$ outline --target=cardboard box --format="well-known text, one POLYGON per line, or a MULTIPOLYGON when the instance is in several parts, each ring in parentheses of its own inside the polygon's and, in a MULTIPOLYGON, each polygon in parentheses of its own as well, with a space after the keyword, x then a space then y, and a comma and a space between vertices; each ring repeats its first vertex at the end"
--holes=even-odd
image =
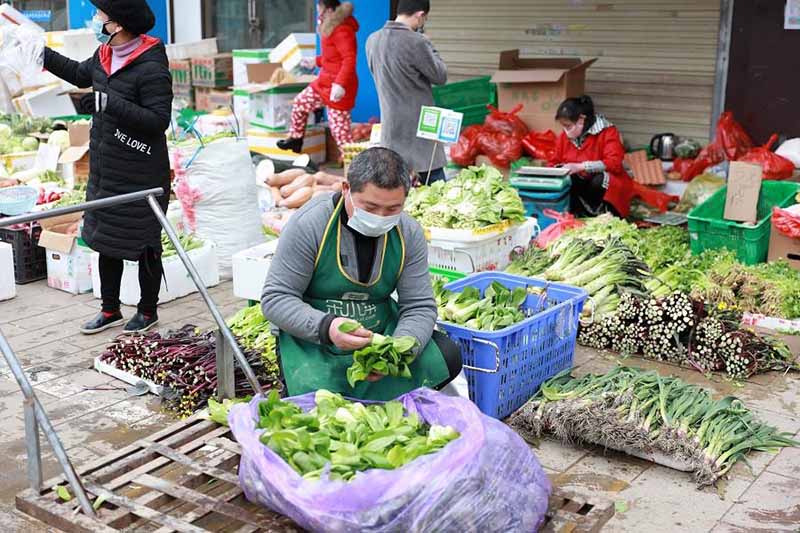
POLYGON ((240 87, 252 83, 257 83, 258 81, 249 79, 247 65, 256 64, 265 64, 270 63, 270 54, 273 49, 253 49, 241 50, 232 50, 233 64, 233 83, 234 87, 240 87))
POLYGON ((202 57, 195 57, 191 59, 192 71, 192 84, 196 87, 209 87, 214 88, 231 86, 233 82, 233 63, 231 54, 217 54, 217 55, 202 57))
POLYGON ((73 294, 87 293, 92 291, 91 250, 80 244, 77 236, 78 226, 82 213, 75 213, 53 218, 40 220, 42 231, 38 245, 46 249, 47 272, 48 286, 73 294))
POLYGON ((0 273, 3 273, 0 276, 0 301, 7 300, 16 297, 16 289, 14 269, 13 247, 8 243, 0 241, 0 273))
POLYGON ((235 296, 254 301, 260 301, 263 287, 268 274, 272 259, 277 249, 278 241, 277 239, 234 254, 232 260, 233 291, 235 296))
MULTIPOLYGON (((159 294, 159 303, 165 303, 198 291, 179 257, 172 256, 163 260, 164 275, 162 279, 159 294)), ((206 287, 212 287, 218 285, 220 280, 216 249, 216 245, 207 240, 202 247, 188 252, 189 257, 197 270, 206 287)), ((136 306, 140 298, 140 289, 138 279, 138 262, 126 261, 124 265, 120 295, 120 302, 125 305, 136 306)), ((99 253, 92 253, 91 261, 92 265, 93 291, 95 298, 101 299, 99 273, 98 269, 99 259, 99 253)))
POLYGON ((498 107, 504 111, 509 111, 519 104, 524 106, 518 116, 533 130, 540 131, 547 130, 560 131, 560 127, 554 119, 558 107, 564 99, 585 94, 585 82, 586 70, 595 62, 596 58, 584 61, 579 58, 562 58, 526 59, 520 58, 520 50, 503 51, 500 56, 499 69, 492 78, 492 82, 496 83, 498 88, 498 107))
POLYGON ((169 68, 172 78, 172 82, 173 88, 180 87, 191 87, 192 83, 192 64, 190 59, 173 59, 169 61, 169 68))
MULTIPOLYGON (((277 147, 277 142, 288 137, 288 131, 269 131, 264 129, 252 128, 247 133, 249 147, 251 151, 266 155, 273 159, 288 161, 294 161, 299 155, 293 152, 282 150, 277 147)), ((320 164, 325 162, 326 152, 326 141, 325 128, 318 126, 307 128, 302 153, 307 155, 316 163, 320 164)))
POLYGON ((192 57, 212 56, 218 54, 218 46, 216 37, 198 41, 170 44, 166 44, 166 52, 169 60, 174 60, 189 59, 192 57))
POLYGON ((70 142, 70 147, 60 155, 58 162, 61 167, 61 173, 67 184, 73 187, 75 184, 84 183, 88 181, 90 170, 89 150, 90 140, 91 124, 81 123, 71 123, 68 127, 70 142))
POLYGON ((300 66, 300 63, 303 58, 316 58, 317 54, 316 43, 317 37, 315 33, 292 33, 287 37, 275 48, 271 51, 270 60, 273 63, 280 63, 288 73, 300 66))
POLYGON ((730 163, 724 213, 724 219, 733 221, 753 223, 757 222, 757 209, 761 191, 762 175, 763 171, 760 165, 735 161, 730 163))
MULTIPOLYGON (((291 112, 294 99, 315 78, 308 76, 293 77, 292 81, 276 84, 269 83, 276 71, 282 67, 276 64, 247 64, 248 78, 257 82, 240 88, 240 100, 247 94, 248 100, 247 107, 247 121, 250 128, 274 131, 283 131, 289 129, 291 122, 291 112)), ((314 124, 314 116, 309 114, 309 125, 314 124)), ((244 107, 240 101, 240 109, 244 107)))
POLYGON ((771 262, 783 259, 787 261, 795 270, 800 270, 800 238, 793 238, 785 235, 776 229, 773 225, 771 230, 768 257, 768 261, 771 262))
POLYGON ((195 87, 173 86, 173 105, 178 109, 191 108, 195 107, 195 87))
POLYGON ((213 89, 202 87, 196 87, 194 91, 194 108, 198 111, 212 112, 220 108, 233 108, 233 91, 213 89))

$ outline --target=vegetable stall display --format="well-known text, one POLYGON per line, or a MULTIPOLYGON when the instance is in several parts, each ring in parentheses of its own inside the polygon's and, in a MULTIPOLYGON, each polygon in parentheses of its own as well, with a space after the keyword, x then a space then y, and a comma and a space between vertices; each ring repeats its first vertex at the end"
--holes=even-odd
MULTIPOLYGON (((476 287, 467 287, 461 292, 454 292, 443 288, 444 280, 434 280, 434 293, 439 311, 439 316, 442 320, 473 329, 483 331, 497 331, 521 322, 528 316, 521 309, 529 294, 543 295, 544 291, 533 286, 527 290, 523 288, 509 289, 497 282, 493 282, 484 292, 483 297, 476 287)), ((540 298, 544 304, 546 298, 540 298)))
POLYGON ((525 209, 517 191, 503 179, 503 175, 496 169, 485 165, 480 167, 470 167, 462 170, 456 178, 448 181, 440 181, 428 186, 414 188, 409 192, 405 210, 425 228, 468 229, 478 229, 506 221, 522 223, 525 219, 525 209))
POLYGON ((729 396, 715 401, 708 390, 672 377, 662 377, 657 372, 619 366, 605 374, 590 374, 577 378, 565 372, 547 381, 536 396, 511 418, 510 425, 527 438, 534 439, 549 433, 565 441, 598 444, 626 452, 647 455, 655 451, 675 462, 684 465, 693 472, 695 481, 701 486, 710 485, 729 472, 734 465, 752 451, 774 452, 781 448, 800 445, 791 436, 759 421, 738 398, 729 396))
POLYGON ((734 312, 707 305, 679 291, 662 298, 645 297, 627 293, 622 296, 617 313, 581 327, 578 338, 578 343, 597 349, 609 349, 624 355, 640 354, 645 358, 687 366, 703 372, 725 372, 731 379, 745 379, 755 374, 775 370, 800 369, 798 363, 785 343, 740 327, 741 317, 734 312))
POLYGON ((452 427, 423 424, 415 413, 406 413, 402 404, 396 401, 366 405, 346 400, 341 396, 325 390, 315 392, 315 407, 306 413, 294 403, 280 399, 278 392, 273 390, 266 400, 259 404, 257 429, 262 431, 260 441, 276 453, 305 479, 318 480, 324 475, 330 480, 350 481, 358 472, 374 468, 389 470, 399 468, 421 456, 436 452, 460 436, 452 427))
MULTIPOLYGON (((164 388, 163 399, 165 408, 181 416, 189 416, 206 405, 209 399, 217 394, 216 342, 214 332, 202 332, 190 324, 178 330, 162 335, 156 332, 119 338, 100 355, 102 361, 139 378, 151 381, 164 388)), ((269 334, 269 323, 261 316, 257 326, 247 322, 246 313, 240 313, 231 319, 233 333, 239 340, 249 364, 262 384, 269 389, 280 390, 274 340, 270 343, 253 334, 256 327, 269 334)), ((235 372, 236 396, 243 396, 252 392, 250 385, 241 369, 237 366, 235 372)), ((260 307, 253 307, 257 312, 261 315, 260 307)))

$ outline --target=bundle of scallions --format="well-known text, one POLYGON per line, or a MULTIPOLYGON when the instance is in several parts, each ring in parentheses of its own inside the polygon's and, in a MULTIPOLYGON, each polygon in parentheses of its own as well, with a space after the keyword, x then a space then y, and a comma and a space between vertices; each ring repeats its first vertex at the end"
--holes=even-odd
POLYGON ((585 314, 593 313, 596 319, 613 313, 619 305, 621 291, 647 292, 645 285, 650 277, 649 268, 631 250, 622 240, 615 238, 604 241, 585 238, 576 238, 566 235, 560 238, 544 250, 533 246, 516 258, 506 270, 507 273, 543 279, 580 287, 587 291, 592 298, 592 305, 585 306, 585 314))
POLYGON ((723 476, 750 451, 774 452, 783 447, 800 446, 791 436, 757 420, 738 398, 729 396, 715 401, 708 390, 673 377, 662 377, 657 372, 619 366, 604 374, 588 374, 579 378, 572 377, 567 370, 543 384, 538 395, 511 417, 510 424, 526 438, 535 439, 548 432, 563 440, 598 444, 623 451, 649 453, 657 451, 692 468, 696 482, 701 486, 710 485, 723 476))

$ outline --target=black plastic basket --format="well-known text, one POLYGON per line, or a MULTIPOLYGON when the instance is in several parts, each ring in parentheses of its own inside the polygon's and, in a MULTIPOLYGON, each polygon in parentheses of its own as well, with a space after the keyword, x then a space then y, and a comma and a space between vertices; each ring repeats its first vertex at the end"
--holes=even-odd
POLYGON ((16 229, 0 228, 0 241, 9 243, 13 250, 15 283, 24 284, 47 278, 46 255, 44 248, 39 247, 38 243, 42 229, 37 223, 32 223, 16 229))

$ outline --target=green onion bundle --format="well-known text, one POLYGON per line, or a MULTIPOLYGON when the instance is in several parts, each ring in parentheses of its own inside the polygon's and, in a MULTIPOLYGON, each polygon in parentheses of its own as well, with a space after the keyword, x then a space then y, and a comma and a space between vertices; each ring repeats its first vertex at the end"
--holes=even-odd
POLYGON ((567 370, 543 384, 538 395, 510 418, 510 425, 527 438, 534 439, 548 433, 562 440, 599 444, 622 451, 648 453, 657 451, 692 468, 695 480, 701 486, 710 485, 723 476, 751 451, 775 452, 780 448, 800 445, 788 435, 757 420, 739 399, 729 396, 715 401, 708 390, 672 377, 661 377, 657 372, 619 366, 605 374, 591 374, 578 378, 572 377, 567 370))

